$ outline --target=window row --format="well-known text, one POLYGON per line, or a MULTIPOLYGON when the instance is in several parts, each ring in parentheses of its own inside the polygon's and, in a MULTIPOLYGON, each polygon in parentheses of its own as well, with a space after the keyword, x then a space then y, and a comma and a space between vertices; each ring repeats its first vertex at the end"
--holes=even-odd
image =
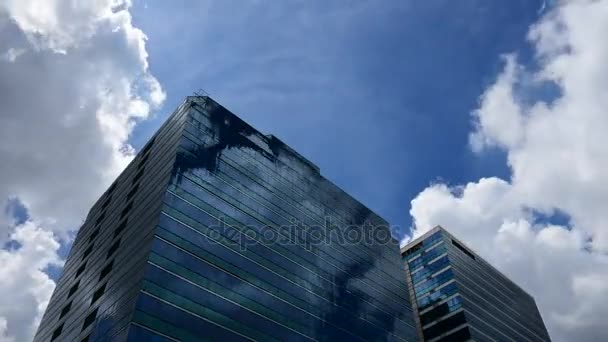
POLYGON ((466 323, 466 318, 464 312, 460 312, 450 317, 440 321, 430 327, 423 329, 423 335, 425 340, 429 340, 446 333, 466 323))
MULTIPOLYGON (((158 234, 163 239, 154 244, 152 250, 171 258, 176 263, 205 275, 214 273, 237 274, 239 278, 259 289, 263 289, 265 293, 271 294, 279 298, 283 298, 283 302, 291 304, 309 312, 317 312, 319 308, 328 305, 332 307, 344 317, 350 317, 353 313, 348 311, 348 304, 362 301, 355 297, 355 293, 342 295, 332 304, 328 301, 329 297, 318 296, 310 291, 280 277, 271 271, 260 267, 243 257, 227 251, 218 250, 219 246, 215 245, 196 246, 191 244, 192 239, 183 235, 178 232, 174 235, 163 229, 158 229, 158 234), (174 248, 170 248, 171 244, 177 245, 191 254, 180 253, 174 248)), ((393 309, 381 309, 370 304, 364 306, 390 316, 394 315, 396 311, 406 310, 402 304, 393 309)), ((375 315, 370 315, 368 319, 381 326, 385 325, 386 321, 377 321, 375 315)), ((212 278, 222 282, 227 275, 219 275, 212 278)), ((244 294, 251 298, 257 291, 246 291, 244 294)), ((234 281, 227 280, 232 288, 239 289, 242 287, 234 286, 234 281)), ((153 263, 161 263, 164 261, 155 259, 153 263)), ((273 309, 279 308, 276 304, 269 307, 273 309)), ((296 314, 300 310, 290 310, 296 314)), ((323 315, 321 310, 318 315, 323 315)))
POLYGON ((461 308, 462 306, 462 299, 459 295, 452 298, 431 310, 420 315, 420 321, 423 326, 439 319, 442 317, 447 315, 461 308))
POLYGON ((439 286, 448 281, 453 279, 453 273, 451 269, 446 269, 446 270, 438 274, 434 277, 426 281, 425 281, 414 287, 414 290, 417 298, 418 298, 425 294, 434 288, 439 286))
MULTIPOLYGON (((218 240, 225 242, 226 247, 233 249, 241 249, 241 244, 245 244, 244 252, 258 263, 265 265, 295 282, 317 293, 326 293, 328 286, 331 287, 332 275, 342 273, 345 268, 336 268, 333 263, 323 262, 316 262, 301 255, 305 251, 297 246, 275 244, 271 245, 257 240, 251 240, 253 233, 257 237, 261 236, 257 231, 251 230, 255 227, 244 228, 245 230, 229 221, 230 225, 226 224, 219 226, 217 221, 207 213, 175 196, 167 197, 166 203, 179 212, 168 208, 163 210, 171 215, 179 218, 179 220, 204 231, 214 241, 218 240)), ((161 219, 161 225, 168 227, 176 224, 163 215, 161 219)), ((363 279, 366 285, 374 294, 379 292, 378 286, 370 286, 368 279, 363 279)), ((367 301, 375 302, 378 295, 373 294, 367 301)), ((400 301, 397 296, 394 301, 400 301)), ((228 216, 222 219, 227 220, 228 216)))
POLYGON ((441 230, 439 230, 428 237, 415 246, 404 253, 408 261, 414 258, 419 254, 423 253, 424 249, 429 247, 433 245, 437 242, 442 240, 443 236, 441 230))
POLYGON ((435 304, 449 297, 458 292, 458 288, 456 282, 453 282, 449 284, 430 292, 430 294, 419 299, 418 300, 418 309, 422 310, 435 304))
POLYGON ((430 276, 436 272, 444 268, 450 264, 449 260, 447 255, 446 255, 428 264, 421 268, 416 272, 411 275, 412 282, 415 286, 419 282, 430 276))
POLYGON ((440 244, 420 255, 420 257, 408 262, 408 265, 411 273, 413 273, 420 267, 436 258, 442 254, 446 252, 445 244, 441 243, 440 244))
MULTIPOLYGON (((219 190, 207 189, 186 177, 180 186, 173 190, 181 196, 185 197, 210 211, 218 211, 218 217, 223 216, 230 224, 238 227, 242 226, 250 233, 262 239, 260 243, 273 243, 277 241, 264 241, 266 233, 286 243, 289 237, 297 241, 290 240, 287 244, 275 248, 284 249, 292 249, 297 248, 294 252, 300 256, 304 249, 294 246, 298 244, 306 244, 305 227, 297 227, 302 233, 295 234, 291 222, 284 217, 275 214, 267 209, 263 216, 253 211, 257 203, 247 205, 223 194, 219 190), (237 218, 240 220, 232 222, 232 218, 237 218)), ((310 253, 314 253, 327 260, 335 260, 341 266, 352 262, 354 258, 341 251, 345 248, 338 243, 332 243, 332 249, 326 250, 319 249, 317 245, 315 243, 303 246, 310 253), (338 249, 339 254, 328 252, 338 249)), ((376 279, 383 279, 378 282, 381 286, 390 280, 391 285, 395 284, 392 277, 384 277, 380 273, 381 267, 367 260, 354 259, 358 262, 370 264, 370 273, 376 279)), ((307 264, 311 258, 305 257, 302 263, 307 264)), ((403 285, 402 281, 397 284, 403 285)), ((331 265, 336 266, 332 261, 331 265)))

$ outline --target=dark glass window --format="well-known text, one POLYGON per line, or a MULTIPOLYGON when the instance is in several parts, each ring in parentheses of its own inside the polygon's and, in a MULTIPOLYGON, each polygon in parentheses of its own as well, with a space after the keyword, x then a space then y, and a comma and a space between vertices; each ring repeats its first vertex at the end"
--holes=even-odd
POLYGON ((108 190, 108 195, 109 195, 115 190, 116 186, 116 182, 114 182, 110 187, 108 190))
POLYGON ((449 260, 447 255, 446 255, 428 264, 423 268, 418 270, 418 271, 411 274, 412 282, 416 285, 420 281, 431 276, 434 273, 449 265, 449 260))
POLYGON ((452 333, 437 340, 437 342, 453 342, 468 341, 471 337, 470 332, 468 327, 463 327, 463 328, 456 331, 452 333))
POLYGON ((127 219, 126 219, 122 221, 119 226, 115 229, 114 234, 114 238, 116 238, 126 227, 127 223, 127 219))
POLYGON ((143 158, 139 161, 138 166, 137 168, 140 169, 144 166, 147 161, 149 157, 149 154, 145 154, 143 158))
POLYGON ((104 294, 107 283, 104 283, 100 288, 95 291, 92 298, 91 305, 93 304, 104 294))
POLYGON ((70 289, 68 293, 68 298, 70 298, 77 290, 79 286, 79 281, 75 283, 70 289))
POLYGON ((419 243, 409 249, 405 251, 404 256, 406 257, 412 254, 413 254, 423 248, 423 246, 422 242, 419 243))
POLYGON ((437 290, 431 291, 430 295, 426 296, 422 298, 418 301, 419 310, 422 310, 456 293, 458 290, 456 283, 451 283, 437 290))
POLYGON ((142 177, 145 170, 145 168, 141 168, 135 176, 132 181, 132 184, 134 184, 138 182, 141 177, 142 177))
POLYGON ((59 319, 63 318, 70 310, 71 308, 72 302, 69 302, 68 304, 63 307, 60 313, 60 315, 59 319))
POLYGON ((94 245, 94 243, 90 245, 89 246, 85 251, 82 258, 83 260, 87 257, 89 256, 93 249, 94 245))
POLYGON ((107 258, 109 258, 118 248, 120 244, 120 239, 119 239, 114 242, 114 244, 109 248, 106 259, 107 258))
POLYGON ((475 256, 465 248, 457 242, 454 240, 452 240, 452 244, 462 251, 465 254, 473 259, 475 259, 475 256))
POLYGON ((419 254, 424 253, 424 249, 433 245, 442 239, 442 231, 438 231, 433 234, 421 242, 405 252, 406 259, 411 260, 419 254))
POLYGON ((446 249, 444 245, 443 244, 422 253, 420 257, 413 260, 409 262, 409 266, 412 271, 416 269, 420 266, 431 261, 446 251, 446 249))
POLYGON ((139 187, 139 184, 136 184, 130 191, 127 195, 127 201, 130 201, 131 199, 136 193, 139 187))
POLYGON ((444 303, 421 315, 420 316, 421 322, 423 326, 434 321, 462 307, 460 296, 457 296, 444 303))
POLYGON ((132 208, 133 204, 133 202, 129 202, 126 207, 125 207, 121 213, 121 219, 125 217, 129 213, 132 208))
POLYGON ((114 260, 113 262, 113 260, 105 266, 101 271, 99 278, 99 280, 101 280, 111 272, 113 265, 114 260))
POLYGON ((108 206, 110 203, 112 198, 111 193, 104 202, 102 206, 101 210, 105 210, 108 206))
POLYGON ((89 314, 85 319, 83 325, 82 330, 86 329, 89 325, 95 321, 98 310, 98 308, 97 308, 89 314))
POLYGON ((76 278, 81 274, 83 273, 86 267, 86 262, 84 262, 77 270, 75 275, 75 279, 76 278))
POLYGON ((81 340, 81 342, 89 342, 91 334, 90 336, 90 334, 88 335, 81 340))
POLYGON ((61 334, 64 324, 62 323, 61 325, 54 330, 52 335, 51 337, 51 341, 53 341, 58 338, 61 334))
POLYGON ((417 297, 420 297, 434 288, 452 279, 453 279, 453 271, 449 268, 429 279, 418 284, 414 288, 417 297))
POLYGON ((96 238, 100 232, 100 228, 97 228, 91 235, 89 239, 89 242, 93 241, 96 238))
POLYGON ((467 321, 463 312, 460 312, 444 320, 440 321, 436 324, 430 327, 423 330, 423 333, 425 340, 434 338, 457 327, 462 324, 463 324, 467 321))
POLYGON ((97 219, 95 223, 96 226, 100 224, 103 219, 105 218, 105 213, 106 215, 105 210, 97 219))

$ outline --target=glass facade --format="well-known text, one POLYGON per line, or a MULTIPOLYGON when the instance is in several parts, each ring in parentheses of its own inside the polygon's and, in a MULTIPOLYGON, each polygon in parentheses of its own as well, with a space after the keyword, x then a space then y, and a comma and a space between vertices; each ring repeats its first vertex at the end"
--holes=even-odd
POLYGON ((62 275, 36 336, 35 341, 63 340, 70 341, 157 341, 250 340, 273 341, 319 340, 418 341, 413 315, 396 241, 392 239, 386 222, 320 175, 318 168, 273 136, 261 134, 208 97, 196 96, 186 100, 92 209, 78 234, 62 275))
POLYGON ((415 318, 419 336, 426 341, 551 341, 533 298, 474 253, 441 227, 436 227, 428 233, 412 242, 402 249, 402 257, 405 265, 410 295, 417 314, 415 318))

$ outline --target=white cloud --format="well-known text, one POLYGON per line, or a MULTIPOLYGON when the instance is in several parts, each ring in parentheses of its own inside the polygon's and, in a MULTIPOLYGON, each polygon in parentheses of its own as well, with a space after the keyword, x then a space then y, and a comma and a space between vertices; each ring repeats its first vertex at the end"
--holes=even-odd
POLYGON ((484 148, 501 148, 507 151, 511 177, 510 181, 493 178, 482 179, 458 188, 437 184, 426 189, 412 201, 411 213, 419 234, 435 225, 442 225, 467 242, 478 252, 534 295, 553 339, 557 341, 595 341, 608 339, 604 324, 608 311, 604 303, 608 303, 608 212, 605 205, 608 201, 608 151, 605 141, 608 124, 608 42, 604 37, 608 29, 608 1, 563 1, 530 29, 529 38, 536 51, 537 69, 520 65, 515 54, 508 56, 503 71, 481 97, 479 108, 472 113, 476 128, 470 138, 472 150, 482 152, 484 148), (552 214, 558 209, 571 217, 569 227, 536 222, 535 213, 552 214), (558 85, 559 93, 553 99, 533 95, 548 82, 558 85), (517 94, 526 94, 525 100, 517 94))
POLYGON ((13 62, 22 54, 26 51, 22 49, 9 48, 1 57, 6 61, 13 62))
POLYGON ((68 232, 78 227, 95 198, 107 187, 133 156, 133 150, 126 142, 137 121, 145 118, 164 101, 165 94, 157 80, 151 75, 148 67, 144 33, 132 25, 128 1, 116 1, 0 0, 0 128, 0 210, 9 198, 16 197, 26 205, 32 221, 23 226, 15 227, 11 220, 0 214, 0 243, 8 238, 20 241, 21 249, 1 250, 0 303, 0 340, 29 341, 38 321, 55 284, 40 270, 56 262, 57 240, 68 237, 68 232), (24 277, 16 289, 8 275, 24 277))
POLYGON ((512 100, 514 96, 513 91, 513 84, 517 79, 520 71, 513 55, 505 56, 505 69, 498 79, 485 95, 482 99, 480 110, 473 113, 479 128, 485 131, 472 133, 470 139, 472 147, 475 151, 480 151, 486 146, 515 146, 521 142, 522 136, 522 127, 525 118, 521 114, 521 109, 520 105, 512 100), (485 132, 490 134, 483 134, 485 132))
POLYGON ((0 250, 0 311, 0 340, 4 340, 29 341, 32 337, 32 333, 37 327, 38 323, 55 286, 54 282, 43 271, 48 265, 63 265, 57 253, 60 244, 51 233, 31 221, 18 226, 11 235, 11 239, 19 243, 21 247, 15 250, 0 250))
POLYGON ((0 317, 0 341, 5 342, 14 342, 14 338, 8 336, 8 326, 7 328, 8 323, 6 319, 4 317, 0 317))

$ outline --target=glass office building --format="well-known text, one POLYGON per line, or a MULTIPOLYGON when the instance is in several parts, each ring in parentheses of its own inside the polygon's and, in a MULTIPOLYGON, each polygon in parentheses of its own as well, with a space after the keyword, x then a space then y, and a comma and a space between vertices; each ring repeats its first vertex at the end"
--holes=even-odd
POLYGON ((551 341, 534 300, 531 296, 442 228, 436 227, 401 249, 407 275, 408 286, 416 315, 417 330, 422 341, 551 341))
POLYGON ((249 340, 272 341, 335 340, 362 341, 418 341, 415 324, 397 241, 392 239, 385 221, 320 175, 318 168, 273 136, 260 133, 207 96, 191 96, 180 106, 91 209, 73 244, 62 274, 35 336, 35 341, 232 341, 249 340))

